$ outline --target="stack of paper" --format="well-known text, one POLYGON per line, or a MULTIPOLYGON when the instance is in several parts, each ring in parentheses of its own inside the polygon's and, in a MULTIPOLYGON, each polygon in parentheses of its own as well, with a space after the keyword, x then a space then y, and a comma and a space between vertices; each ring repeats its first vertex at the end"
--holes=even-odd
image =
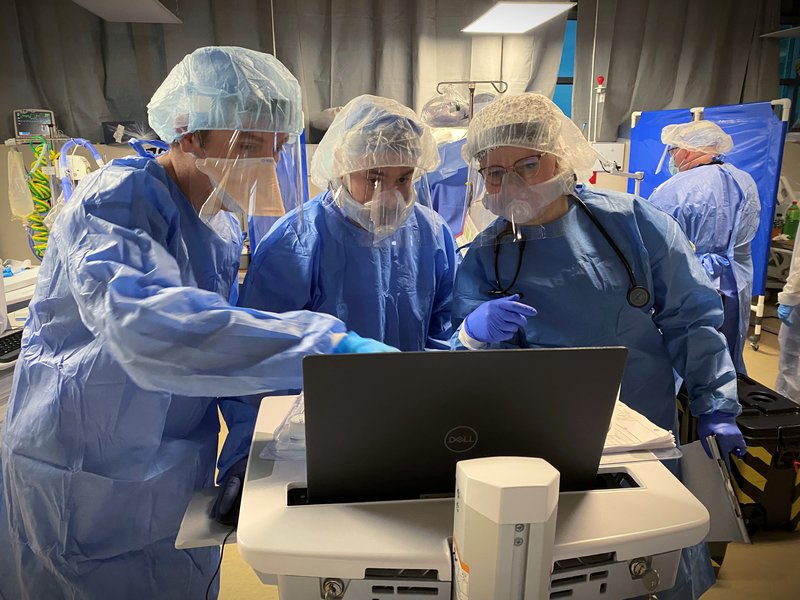
POLYGON ((626 452, 638 450, 667 450, 676 448, 675 438, 672 433, 657 426, 642 415, 621 402, 617 401, 615 406, 609 431, 606 440, 603 453, 608 454, 626 452))

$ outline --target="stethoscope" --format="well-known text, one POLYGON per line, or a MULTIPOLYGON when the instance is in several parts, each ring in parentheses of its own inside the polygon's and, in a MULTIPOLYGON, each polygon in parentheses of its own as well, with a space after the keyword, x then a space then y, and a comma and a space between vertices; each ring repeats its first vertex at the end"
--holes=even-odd
POLYGON ((524 297, 523 293, 510 291, 515 285, 518 279, 522 264, 525 249, 526 241, 519 232, 516 235, 512 230, 510 221, 501 232, 496 236, 494 247, 494 266, 496 287, 488 291, 489 296, 508 296, 515 293, 519 294, 520 298, 524 297), (508 286, 504 287, 501 285, 499 271, 499 252, 501 245, 505 243, 502 240, 507 237, 512 237, 512 242, 518 246, 517 265, 512 281, 508 286))
MULTIPOLYGON (((488 291, 490 296, 507 296, 516 292, 511 292, 518 279, 521 269, 525 246, 525 239, 519 234, 514 234, 510 228, 510 223, 496 236, 494 250, 495 288, 488 291), (517 266, 511 283, 507 286, 503 286, 500 281, 499 268, 499 251, 501 244, 501 239, 511 235, 514 243, 518 245, 517 266)), ((650 301, 650 292, 643 286, 638 285, 631 265, 606 229, 582 200, 576 196, 569 196, 584 212, 607 242, 619 259, 626 271, 630 284, 626 297, 629 305, 634 308, 641 309, 648 305, 650 301)))

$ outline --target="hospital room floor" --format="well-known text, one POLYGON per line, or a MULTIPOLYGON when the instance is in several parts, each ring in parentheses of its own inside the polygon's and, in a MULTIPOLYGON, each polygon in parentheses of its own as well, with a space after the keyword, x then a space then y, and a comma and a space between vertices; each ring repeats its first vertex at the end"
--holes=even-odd
MULTIPOLYGON (((798 600, 800 596, 800 569, 796 568, 800 553, 800 535, 781 532, 769 532, 755 535, 753 545, 731 544, 728 548, 716 585, 703 596, 701 600, 798 600)), ((223 559, 220 600, 278 600, 277 588, 263 585, 239 555, 235 546, 227 546, 223 559)), ((754 351, 748 346, 745 351, 745 360, 750 377, 770 387, 774 385, 777 376, 778 354, 777 336, 765 332, 762 336, 759 351, 754 351)), ((767 327, 777 327, 776 321, 768 320, 767 327)))

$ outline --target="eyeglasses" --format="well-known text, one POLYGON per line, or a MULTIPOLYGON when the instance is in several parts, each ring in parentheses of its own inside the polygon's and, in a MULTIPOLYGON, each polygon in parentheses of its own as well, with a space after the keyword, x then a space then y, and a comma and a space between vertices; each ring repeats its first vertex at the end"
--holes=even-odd
POLYGON ((535 155, 517 160, 512 167, 508 168, 498 165, 493 165, 482 168, 478 171, 488 185, 495 186, 500 186, 505 175, 513 171, 528 183, 533 183, 535 178, 539 171, 540 165, 541 155, 535 155))

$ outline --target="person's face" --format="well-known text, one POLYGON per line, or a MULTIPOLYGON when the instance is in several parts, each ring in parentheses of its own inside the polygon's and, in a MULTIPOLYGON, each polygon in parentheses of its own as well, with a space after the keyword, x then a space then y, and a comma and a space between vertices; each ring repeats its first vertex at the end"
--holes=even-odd
POLYGON ((676 167, 681 171, 681 165, 687 160, 687 156, 689 153, 686 149, 678 148, 671 148, 670 153, 676 167))
POLYGON ((699 164, 710 161, 713 155, 709 152, 694 150, 690 150, 682 148, 672 148, 670 152, 675 164, 681 172, 685 171, 699 164))
POLYGON ((529 185, 537 184, 553 178, 558 172, 557 158, 551 154, 545 154, 531 149, 508 146, 503 146, 491 150, 481 159, 479 165, 488 193, 494 194, 499 193, 503 179, 498 177, 501 173, 515 171, 529 185))
POLYGON ((383 191, 398 190, 405 199, 409 197, 413 183, 414 168, 403 166, 399 167, 385 167, 351 173, 345 180, 351 196, 362 205, 371 200, 376 189, 383 191))
POLYGON ((195 132, 184 135, 178 141, 180 152, 170 152, 164 160, 168 161, 183 192, 198 212, 207 200, 213 188, 212 182, 208 175, 196 167, 197 159, 211 158, 228 159, 273 158, 278 162, 280 149, 287 142, 288 134, 265 132, 249 132, 226 130, 211 130, 202 132, 195 132))
POLYGON ((288 139, 288 135, 284 133, 260 132, 251 132, 224 130, 213 130, 205 132, 202 136, 193 133, 191 141, 192 151, 195 156, 221 158, 273 158, 278 162, 281 149, 288 139))

